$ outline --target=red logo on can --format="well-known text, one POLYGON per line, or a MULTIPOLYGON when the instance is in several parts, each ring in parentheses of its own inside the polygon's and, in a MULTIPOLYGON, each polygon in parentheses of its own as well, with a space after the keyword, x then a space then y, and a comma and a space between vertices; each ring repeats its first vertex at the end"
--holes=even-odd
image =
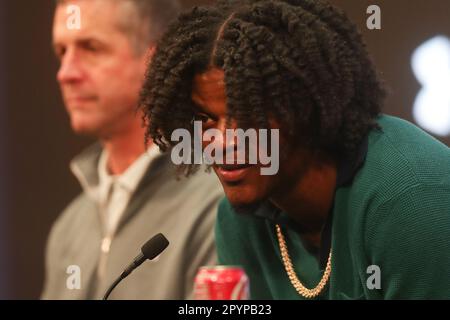
POLYGON ((199 300, 249 300, 249 280, 244 270, 240 267, 222 266, 213 266, 211 267, 201 267, 199 270, 195 279, 194 288, 194 299, 199 300))

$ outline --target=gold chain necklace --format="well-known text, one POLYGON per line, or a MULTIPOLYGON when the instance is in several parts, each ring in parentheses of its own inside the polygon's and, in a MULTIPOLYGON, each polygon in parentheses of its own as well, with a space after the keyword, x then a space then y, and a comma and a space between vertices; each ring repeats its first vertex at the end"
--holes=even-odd
POLYGON ((288 251, 284 235, 282 233, 281 228, 277 223, 276 227, 276 231, 278 239, 281 254, 284 266, 291 283, 298 293, 305 298, 311 299, 317 297, 322 291, 326 285, 329 279, 331 272, 331 263, 332 253, 330 249, 330 251, 325 271, 320 281, 316 287, 312 289, 309 289, 304 286, 298 278, 296 274, 290 257, 288 251))

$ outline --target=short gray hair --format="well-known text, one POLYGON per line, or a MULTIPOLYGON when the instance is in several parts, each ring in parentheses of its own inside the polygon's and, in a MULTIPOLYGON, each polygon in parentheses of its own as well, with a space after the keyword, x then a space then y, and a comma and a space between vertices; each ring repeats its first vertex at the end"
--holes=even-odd
MULTIPOLYGON (((111 1, 121 1, 119 2, 130 9, 124 11, 119 27, 126 33, 129 34, 139 52, 146 49, 149 45, 158 41, 167 29, 170 24, 178 15, 181 11, 182 8, 178 0, 108 0, 111 1)), ((67 2, 69 0, 56 0, 57 5, 67 2)))

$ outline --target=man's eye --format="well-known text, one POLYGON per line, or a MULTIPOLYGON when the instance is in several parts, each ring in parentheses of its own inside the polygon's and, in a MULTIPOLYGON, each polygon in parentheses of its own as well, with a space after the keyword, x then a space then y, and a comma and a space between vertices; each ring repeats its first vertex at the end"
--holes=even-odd
POLYGON ((62 47, 58 47, 54 49, 55 54, 58 59, 61 60, 63 57, 66 51, 66 48, 62 47))
POLYGON ((80 47, 87 52, 94 53, 96 53, 102 50, 103 48, 102 44, 100 42, 92 40, 87 40, 89 41, 83 41, 80 43, 80 47))
POLYGON ((203 127, 209 127, 213 125, 214 123, 214 119, 213 119, 209 116, 207 114, 201 113, 196 113, 194 116, 194 121, 201 121, 203 127))
POLYGON ((194 120, 197 121, 207 122, 209 118, 207 115, 203 114, 195 114, 194 116, 194 120))
POLYGON ((98 46, 94 45, 96 44, 90 43, 86 43, 83 47, 86 51, 93 52, 99 51, 98 50, 98 46))
POLYGON ((198 113, 194 115, 194 120, 196 121, 200 121, 204 123, 206 123, 210 120, 212 119, 207 115, 202 113, 198 113))

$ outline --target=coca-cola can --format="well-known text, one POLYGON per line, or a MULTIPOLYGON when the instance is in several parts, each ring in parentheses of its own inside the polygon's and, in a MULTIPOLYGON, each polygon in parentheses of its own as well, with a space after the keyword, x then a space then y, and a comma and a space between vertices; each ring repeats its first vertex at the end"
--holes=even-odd
POLYGON ((245 272, 242 268, 234 266, 206 266, 200 268, 195 278, 194 289, 194 300, 249 300, 249 280, 245 272))

